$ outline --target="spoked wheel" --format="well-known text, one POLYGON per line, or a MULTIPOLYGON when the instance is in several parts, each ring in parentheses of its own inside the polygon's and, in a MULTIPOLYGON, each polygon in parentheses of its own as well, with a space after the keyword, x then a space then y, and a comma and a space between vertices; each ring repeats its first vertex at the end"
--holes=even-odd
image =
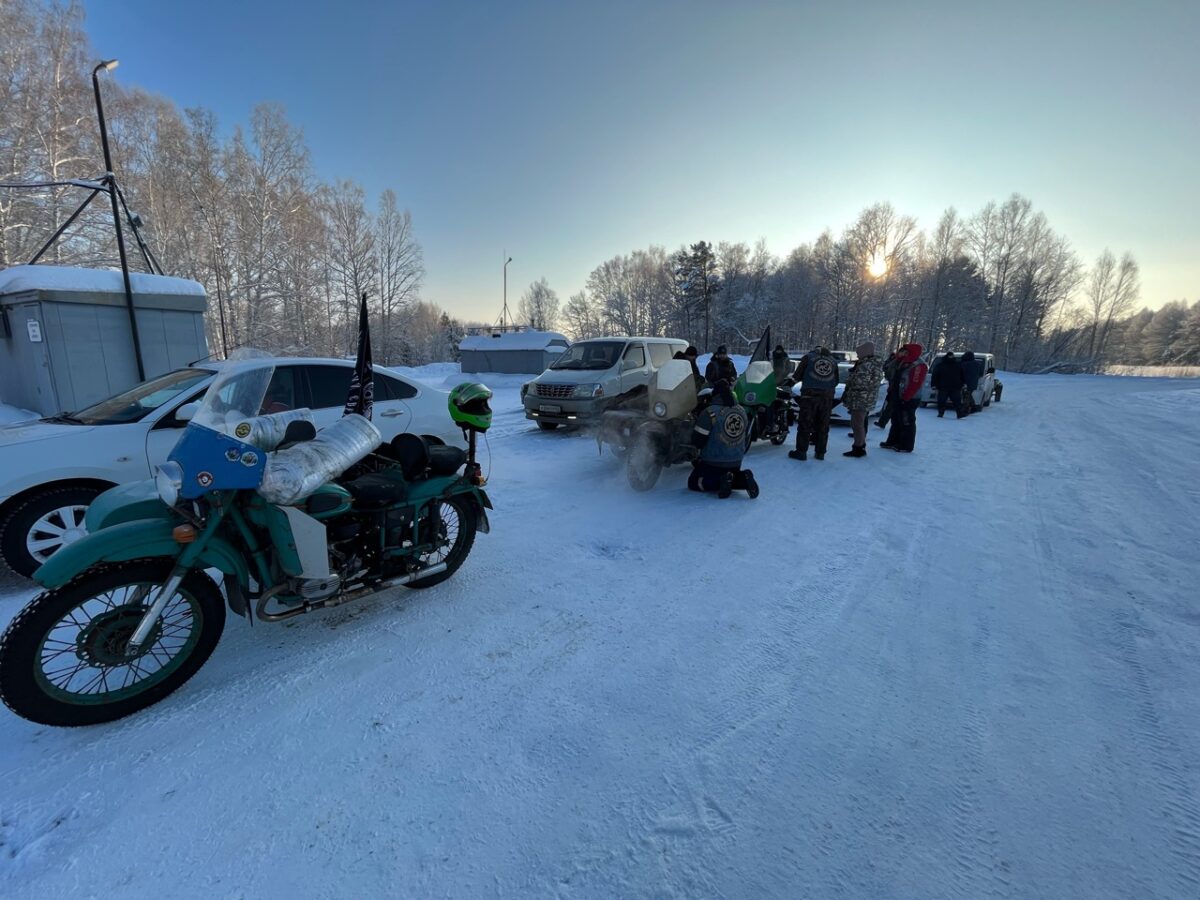
POLYGON ((209 577, 199 572, 189 573, 140 648, 131 651, 128 642, 146 610, 171 572, 171 560, 143 560, 90 570, 64 586, 44 592, 19 613, 0 639, 0 698, 12 710, 29 721, 58 726, 88 725, 115 720, 156 703, 186 682, 210 656, 222 633, 225 615, 221 594, 209 577))
POLYGON ((649 491, 654 487, 661 474, 663 467, 663 460, 654 436, 644 430, 635 435, 632 446, 628 454, 626 468, 628 482, 633 489, 640 492, 649 491))
POLYGON ((476 534, 478 522, 475 506, 471 501, 463 497, 450 497, 437 504, 437 530, 436 549, 420 557, 422 568, 444 563, 448 566, 445 571, 408 583, 407 587, 419 589, 433 586, 450 578, 462 564, 470 553, 476 534))

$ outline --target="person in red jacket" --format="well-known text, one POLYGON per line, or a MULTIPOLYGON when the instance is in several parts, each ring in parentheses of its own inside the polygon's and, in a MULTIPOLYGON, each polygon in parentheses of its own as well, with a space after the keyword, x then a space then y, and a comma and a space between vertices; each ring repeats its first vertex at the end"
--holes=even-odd
POLYGON ((905 345, 897 355, 898 368, 896 376, 889 386, 889 393, 894 393, 892 424, 887 439, 879 445, 883 448, 908 453, 914 450, 916 433, 916 411, 919 405, 919 393, 928 373, 927 366, 921 361, 922 345, 915 343, 905 345))

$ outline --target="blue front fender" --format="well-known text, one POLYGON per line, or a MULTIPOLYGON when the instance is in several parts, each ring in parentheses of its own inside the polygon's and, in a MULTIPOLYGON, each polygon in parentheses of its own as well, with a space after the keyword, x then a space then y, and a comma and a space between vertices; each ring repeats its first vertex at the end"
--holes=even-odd
MULTIPOLYGON (((48 588, 61 586, 97 563, 157 557, 177 557, 184 548, 172 538, 172 521, 165 519, 142 519, 120 523, 104 528, 58 550, 32 575, 35 581, 48 588)), ((243 589, 249 589, 249 573, 245 560, 233 545, 224 539, 213 536, 208 539, 193 568, 215 568, 228 575, 236 576, 243 589)))

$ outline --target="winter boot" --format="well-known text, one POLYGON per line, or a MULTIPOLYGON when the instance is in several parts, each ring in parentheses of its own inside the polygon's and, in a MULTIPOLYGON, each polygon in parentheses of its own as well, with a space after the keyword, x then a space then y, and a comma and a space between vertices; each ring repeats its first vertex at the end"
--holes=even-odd
POLYGON ((759 487, 751 470, 743 470, 745 489, 748 495, 752 499, 758 498, 760 492, 759 487))
POLYGON ((939 418, 943 418, 945 414, 945 410, 939 410, 937 414, 938 419, 939 418))
POLYGON ((844 457, 859 458, 864 457, 867 455, 865 447, 866 446, 854 445, 851 450, 843 453, 844 457))
POLYGON ((824 460, 825 458, 825 454, 820 452, 818 452, 815 456, 816 460, 824 460))
POLYGON ((801 450, 793 450, 788 452, 788 458, 796 460, 804 461, 808 458, 806 452, 801 450))
POLYGON ((718 491, 718 497, 721 499, 726 499, 731 496, 734 479, 734 472, 726 472, 721 475, 720 484, 718 491))

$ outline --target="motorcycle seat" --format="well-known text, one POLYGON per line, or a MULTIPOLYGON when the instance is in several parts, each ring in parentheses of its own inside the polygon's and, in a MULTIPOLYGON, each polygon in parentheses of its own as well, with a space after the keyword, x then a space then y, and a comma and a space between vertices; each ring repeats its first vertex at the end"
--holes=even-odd
POLYGON ((436 476, 453 474, 467 462, 467 452, 459 448, 446 445, 439 439, 431 435, 422 436, 404 432, 380 449, 381 454, 398 463, 406 480, 413 481, 427 475, 436 476))
POLYGON ((370 473, 344 483, 344 487, 351 493, 357 506, 372 508, 384 507, 407 498, 408 488, 405 482, 382 473, 370 473))

